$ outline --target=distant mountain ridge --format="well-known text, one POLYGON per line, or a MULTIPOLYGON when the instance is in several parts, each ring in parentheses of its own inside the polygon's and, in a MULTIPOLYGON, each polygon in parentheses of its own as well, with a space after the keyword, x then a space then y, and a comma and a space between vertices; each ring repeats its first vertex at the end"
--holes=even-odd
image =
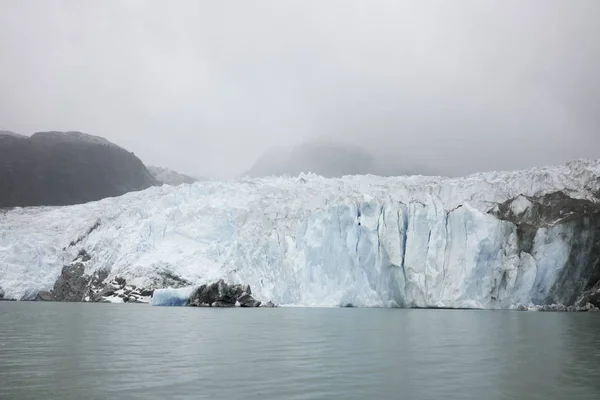
POLYGON ((402 159, 391 165, 385 164, 366 150, 362 148, 339 142, 314 141, 301 144, 297 146, 272 149, 259 158, 255 163, 244 175, 252 177, 279 176, 286 175, 295 176, 301 173, 313 173, 327 177, 340 177, 346 175, 364 175, 369 174, 383 176, 421 175, 435 176, 440 174, 432 169, 420 166, 403 164, 402 159))
POLYGON ((132 153, 101 137, 90 135, 80 132, 61 132, 55 131, 34 133, 31 137, 21 135, 8 131, 0 131, 0 207, 31 206, 50 206, 78 204, 122 195, 128 192, 146 189, 158 183, 139 158, 132 153))
POLYGON ((182 184, 191 184, 195 182, 203 179, 195 178, 175 171, 167 168, 154 166, 147 166, 148 170, 156 180, 163 184, 175 186, 182 184))

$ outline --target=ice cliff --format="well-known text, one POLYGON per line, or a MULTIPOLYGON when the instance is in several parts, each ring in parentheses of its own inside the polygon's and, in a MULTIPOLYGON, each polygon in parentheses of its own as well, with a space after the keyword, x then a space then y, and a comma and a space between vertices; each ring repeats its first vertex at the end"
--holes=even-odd
POLYGON ((0 212, 0 288, 7 297, 26 299, 52 287, 62 269, 84 249, 92 258, 85 263, 86 275, 102 270, 108 272, 107 281, 119 275, 138 287, 165 287, 164 274, 197 284, 223 280, 251 285, 255 298, 285 305, 332 306, 349 304, 365 306, 510 308, 520 304, 571 303, 600 279, 600 161, 580 160, 565 165, 512 172, 484 173, 461 178, 349 176, 334 180, 308 174, 292 178, 246 179, 227 182, 199 182, 189 185, 158 187, 86 204, 66 207, 17 208, 0 212))

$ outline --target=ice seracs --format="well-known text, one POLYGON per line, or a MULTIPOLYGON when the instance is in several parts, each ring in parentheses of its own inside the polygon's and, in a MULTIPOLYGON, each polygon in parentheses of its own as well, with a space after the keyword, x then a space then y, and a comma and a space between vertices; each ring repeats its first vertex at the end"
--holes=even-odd
POLYGON ((131 286, 156 289, 207 284, 223 279, 229 283, 250 284, 256 299, 283 305, 336 306, 348 304, 362 306, 514 308, 521 304, 572 303, 596 279, 600 222, 597 194, 600 190, 600 162, 581 159, 566 165, 511 172, 483 173, 462 178, 349 176, 334 180, 308 174, 293 178, 246 179, 227 182, 200 182, 190 185, 154 187, 144 191, 72 207, 13 209, 0 215, 0 287, 8 298, 32 298, 39 290, 50 290, 64 267, 83 249, 91 256, 84 269, 88 276, 99 270, 107 271, 107 280, 123 276, 131 286))

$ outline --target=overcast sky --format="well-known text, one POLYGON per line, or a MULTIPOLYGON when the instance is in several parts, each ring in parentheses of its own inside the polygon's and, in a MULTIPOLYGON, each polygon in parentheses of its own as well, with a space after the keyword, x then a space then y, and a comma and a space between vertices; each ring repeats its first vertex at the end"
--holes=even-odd
POLYGON ((0 128, 26 134, 47 130, 77 130, 104 137, 136 153, 146 164, 170 167, 185 173, 230 177, 248 170, 256 158, 272 147, 293 145, 316 138, 330 138, 356 144, 387 160, 433 166, 442 173, 455 175, 484 170, 509 169, 564 162, 579 157, 600 158, 600 0, 428 1, 319 1, 79 0, 0 0, 0 128))

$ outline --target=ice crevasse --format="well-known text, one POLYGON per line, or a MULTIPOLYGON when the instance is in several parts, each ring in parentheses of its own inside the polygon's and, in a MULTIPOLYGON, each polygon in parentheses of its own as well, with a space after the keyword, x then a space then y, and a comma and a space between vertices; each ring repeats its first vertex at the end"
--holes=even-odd
POLYGON ((82 205, 63 207, 19 208, 0 213, 0 288, 7 297, 30 298, 38 291, 50 289, 62 269, 83 248, 91 257, 85 271, 109 270, 109 277, 124 276, 130 284, 147 287, 169 286, 162 278, 167 272, 195 285, 223 280, 251 285, 254 297, 284 305, 325 306, 353 305, 362 306, 509 308, 522 304, 570 303, 597 277, 598 269, 600 166, 599 161, 581 160, 565 165, 520 171, 478 174, 461 178, 351 176, 333 180, 309 174, 290 178, 243 179, 225 182, 203 182, 175 187, 163 186, 82 205))

